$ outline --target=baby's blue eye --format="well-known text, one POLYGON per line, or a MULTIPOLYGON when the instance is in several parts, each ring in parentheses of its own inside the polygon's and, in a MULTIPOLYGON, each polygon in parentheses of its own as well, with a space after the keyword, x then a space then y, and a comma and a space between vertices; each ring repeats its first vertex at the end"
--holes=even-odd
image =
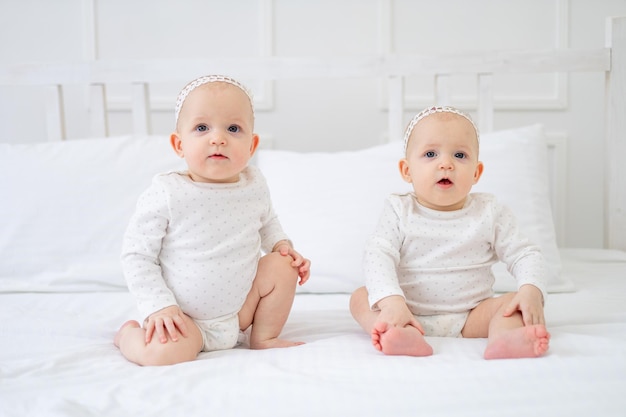
POLYGON ((466 154, 462 152, 457 152, 454 154, 455 158, 462 159, 466 158, 466 154))
POLYGON ((436 156, 436 153, 433 151, 429 151, 425 153, 425 156, 428 158, 432 158, 436 156))
POLYGON ((204 132, 208 130, 208 128, 205 124, 201 124, 196 127, 196 130, 200 132, 204 132))
POLYGON ((228 131, 233 133, 237 133, 240 129, 239 127, 235 125, 231 125, 228 129, 228 131))

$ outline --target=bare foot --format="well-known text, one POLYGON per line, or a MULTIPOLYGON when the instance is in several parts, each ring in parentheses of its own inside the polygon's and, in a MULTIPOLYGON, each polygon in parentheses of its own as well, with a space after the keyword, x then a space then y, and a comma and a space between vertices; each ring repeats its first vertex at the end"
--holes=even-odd
POLYGON ((541 356, 548 350, 549 346, 550 335, 544 325, 533 325, 509 330, 489 341, 484 354, 485 359, 527 358, 541 356))
POLYGON ((137 321, 133 320, 129 320, 122 325, 116 334, 114 338, 114 343, 119 349, 119 345, 121 337, 121 336, 124 330, 129 327, 135 328, 139 328, 141 326, 140 325, 137 321))
POLYGON ((305 342, 295 342, 287 340, 275 338, 261 341, 250 342, 250 349, 262 349, 279 348, 283 348, 296 346, 303 345, 305 342))
POLYGON ((400 327, 390 326, 384 323, 376 323, 372 332, 372 343, 377 350, 381 351, 387 355, 427 356, 433 355, 433 348, 428 344, 419 330, 412 326, 400 327))

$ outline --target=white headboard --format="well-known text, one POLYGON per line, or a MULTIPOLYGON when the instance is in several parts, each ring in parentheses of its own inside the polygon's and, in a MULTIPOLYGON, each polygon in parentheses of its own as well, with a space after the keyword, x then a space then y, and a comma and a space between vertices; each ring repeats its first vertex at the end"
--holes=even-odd
MULTIPOLYGON (((237 78, 268 80, 284 79, 378 77, 387 84, 388 116, 388 138, 401 138, 404 125, 404 84, 407 77, 414 75, 431 75, 434 81, 434 97, 438 104, 450 103, 451 87, 448 82, 451 75, 466 74, 475 75, 478 101, 477 120, 481 131, 492 131, 494 118, 493 75, 505 73, 599 72, 606 73, 606 126, 605 149, 607 161, 605 192, 605 247, 626 250, 626 168, 620 159, 626 152, 626 17, 607 19, 606 48, 586 50, 556 49, 550 50, 494 51, 445 55, 382 55, 332 58, 310 57, 216 57, 204 60, 180 61, 93 61, 89 62, 29 63, 17 65, 0 65, 0 85, 37 85, 46 87, 47 131, 49 140, 63 140, 66 136, 63 100, 65 85, 89 85, 91 134, 97 137, 108 136, 107 84, 124 83, 132 85, 132 133, 151 133, 149 89, 151 85, 175 81, 182 84, 200 74, 215 73, 227 74, 237 78)), ((556 224, 564 213, 563 200, 558 198, 563 186, 562 156, 559 152, 559 141, 552 141, 553 203, 556 224)))

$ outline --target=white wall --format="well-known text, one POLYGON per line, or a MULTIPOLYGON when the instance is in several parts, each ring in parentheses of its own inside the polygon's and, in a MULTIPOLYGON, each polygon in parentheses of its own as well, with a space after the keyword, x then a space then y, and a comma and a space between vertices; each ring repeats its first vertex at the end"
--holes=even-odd
MULTIPOLYGON (((436 0, 241 0, 233 1, 181 0, 174 2, 167 0, 0 0, 0 63, 95 59, 167 59, 241 55, 320 56, 367 55, 379 53, 447 53, 500 48, 545 49, 562 47, 595 48, 604 46, 606 15, 626 15, 626 0, 436 0), (93 30, 97 35, 95 43, 90 35, 93 30), (95 16, 95 23, 84 17, 95 16)), ((603 81, 602 74, 542 75, 497 77, 495 129, 543 122, 551 138, 566 142, 568 186, 564 192, 568 201, 565 217, 559 221, 562 247, 601 247, 603 243, 603 81)), ((386 117, 384 102, 385 88, 375 79, 257 83, 248 80, 257 101, 257 130, 268 146, 307 151, 358 149, 385 141, 386 117)), ((41 90, 3 87, 0 91, 0 142, 25 142, 38 140, 45 133, 41 90)), ((172 128, 175 95, 188 79, 176 84, 154 86, 152 99, 155 133, 168 134, 172 128)), ((74 87, 66 98, 66 108, 71 118, 67 128, 70 138, 87 136, 87 101, 85 91, 74 87)), ((121 134, 130 129, 128 86, 109 86, 110 104, 115 110, 111 134, 121 134)), ((407 122, 411 115, 432 101, 432 80, 416 77, 406 83, 407 122)), ((475 109, 472 79, 454 78, 452 103, 471 112, 475 109)))

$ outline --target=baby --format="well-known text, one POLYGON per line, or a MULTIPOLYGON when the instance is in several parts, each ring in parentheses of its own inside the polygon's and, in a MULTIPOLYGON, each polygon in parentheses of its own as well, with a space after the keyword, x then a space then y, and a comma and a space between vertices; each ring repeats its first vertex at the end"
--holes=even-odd
POLYGON ((303 284, 309 279, 310 262, 295 251, 274 213, 265 179, 257 168, 248 165, 259 143, 259 137, 254 132, 254 113, 252 100, 246 88, 236 80, 222 76, 205 76, 192 81, 179 94, 176 105, 176 128, 170 139, 173 151, 186 161, 187 171, 158 174, 150 186, 140 197, 124 238, 122 256, 122 265, 129 289, 136 299, 143 324, 133 320, 126 322, 116 334, 114 342, 126 359, 141 365, 164 365, 194 360, 199 352, 233 348, 245 339, 243 332, 251 326, 249 345, 254 349, 295 346, 302 343, 278 338, 287 319, 294 299, 296 283, 303 284))
POLYGON ((546 266, 540 250, 523 236, 510 209, 499 203, 491 194, 469 192, 481 177, 484 168, 479 159, 479 134, 469 116, 452 107, 430 107, 417 114, 409 124, 405 134, 405 157, 399 161, 400 174, 404 180, 412 184, 413 193, 389 196, 375 232, 367 243, 364 259, 366 286, 356 290, 351 297, 350 306, 353 317, 370 336, 374 347, 385 354, 423 356, 431 355, 434 351, 423 336, 489 338, 484 353, 485 359, 535 357, 541 356, 548 350, 550 335, 546 329, 543 309, 546 266), (494 297, 491 266, 498 260, 503 261, 517 281, 519 291, 494 297))

